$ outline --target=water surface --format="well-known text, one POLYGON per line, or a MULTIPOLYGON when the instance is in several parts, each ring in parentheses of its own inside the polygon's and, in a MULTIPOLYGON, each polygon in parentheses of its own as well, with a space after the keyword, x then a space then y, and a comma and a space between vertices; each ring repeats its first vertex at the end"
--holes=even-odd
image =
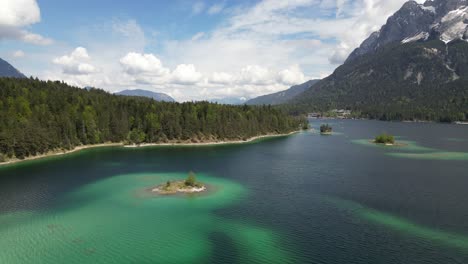
MULTIPOLYGON (((0 168, 0 263, 343 263, 468 263, 468 198, 466 190, 468 183, 468 126, 436 124, 396 123, 372 121, 329 121, 337 133, 332 136, 322 136, 310 131, 288 137, 265 140, 251 144, 204 147, 159 147, 139 149, 126 149, 118 147, 92 149, 60 157, 32 161, 0 168), (147 188, 168 180, 185 178, 189 171, 194 171, 200 180, 214 186, 208 194, 165 197, 148 195, 147 188), (369 140, 382 131, 396 135, 404 147, 383 147, 370 144, 369 140)), ((318 128, 323 121, 312 121, 312 126, 318 128)))

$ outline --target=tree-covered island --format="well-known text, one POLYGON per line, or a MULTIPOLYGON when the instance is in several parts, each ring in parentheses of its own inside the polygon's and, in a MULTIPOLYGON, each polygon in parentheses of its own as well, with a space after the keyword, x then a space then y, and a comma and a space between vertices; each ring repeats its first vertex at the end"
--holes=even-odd
POLYGON ((395 145, 395 140, 393 135, 390 135, 386 133, 385 133, 378 135, 373 142, 377 144, 394 145, 395 145))
POLYGON ((181 193, 198 193, 203 192, 207 190, 206 186, 204 184, 197 181, 196 175, 191 171, 185 180, 173 181, 168 181, 165 183, 157 186, 151 190, 152 192, 165 195, 181 193))
POLYGON ((323 135, 331 135, 332 133, 332 127, 328 124, 324 124, 320 126, 320 133, 323 135))

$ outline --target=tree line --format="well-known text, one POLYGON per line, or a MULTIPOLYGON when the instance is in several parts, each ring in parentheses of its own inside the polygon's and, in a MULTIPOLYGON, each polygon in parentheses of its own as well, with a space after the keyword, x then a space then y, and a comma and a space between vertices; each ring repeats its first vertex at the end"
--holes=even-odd
POLYGON ((287 133, 298 129, 307 120, 290 116, 283 111, 269 106, 236 106, 215 104, 206 102, 196 102, 176 103, 160 102, 147 98, 114 95, 99 89, 84 89, 73 87, 58 81, 42 81, 35 79, 0 78, 0 159, 22 158, 55 150, 68 150, 80 145, 96 144, 109 142, 146 143, 189 141, 193 142, 246 139, 254 136, 271 133, 287 133))
POLYGON ((438 40, 425 42, 416 42, 403 45, 396 43, 389 44, 373 53, 361 56, 338 67, 333 74, 313 86, 282 107, 291 113, 296 114, 307 112, 326 112, 333 109, 345 109, 353 111, 353 117, 358 117, 385 120, 426 120, 443 122, 468 121, 468 42, 459 40, 447 44, 438 40))

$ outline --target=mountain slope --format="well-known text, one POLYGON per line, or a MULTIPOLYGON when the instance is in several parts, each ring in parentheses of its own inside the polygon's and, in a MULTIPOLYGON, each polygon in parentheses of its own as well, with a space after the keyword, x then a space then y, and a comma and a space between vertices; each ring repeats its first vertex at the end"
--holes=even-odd
POLYGON ((140 89, 137 89, 133 90, 124 90, 120 92, 115 93, 116 95, 129 96, 134 96, 151 98, 157 101, 175 102, 175 100, 167 94, 154 92, 140 89))
POLYGON ((307 82, 299 85, 293 86, 287 90, 282 91, 275 93, 257 97, 250 100, 245 103, 248 105, 275 105, 282 104, 293 98, 308 89, 320 80, 311 80, 307 82))
POLYGON ((292 108, 303 111, 324 110, 343 108, 347 108, 361 113, 362 116, 387 120, 408 120, 406 119, 449 121, 456 120, 464 120, 468 114, 468 43, 461 40, 452 42, 447 45, 438 39, 430 42, 417 42, 413 43, 388 45, 372 54, 365 54, 341 66, 331 75, 291 101, 292 108))
POLYGON ((401 9, 388 19, 386 24, 378 31, 371 34, 361 45, 361 46, 352 52, 346 62, 348 62, 362 55, 374 52, 388 44, 396 42, 402 42, 404 43, 424 40, 439 39, 447 43, 456 39, 467 39, 468 33, 468 0, 429 0, 423 4, 419 4, 414 1, 409 1, 404 4, 401 9))
POLYGON ((0 77, 5 77, 22 78, 26 78, 26 76, 24 75, 16 69, 10 64, 4 60, 0 58, 0 77))
POLYGON ((344 64, 336 69, 334 73, 290 101, 289 107, 293 112, 316 111, 325 111, 338 108, 347 108, 352 110, 359 116, 389 120, 432 120, 443 121, 466 120, 468 116, 468 44, 466 40, 467 16, 466 0, 433 0, 421 5, 412 1, 408 2, 393 16, 389 18, 387 24, 378 32, 374 33, 355 50, 344 64))

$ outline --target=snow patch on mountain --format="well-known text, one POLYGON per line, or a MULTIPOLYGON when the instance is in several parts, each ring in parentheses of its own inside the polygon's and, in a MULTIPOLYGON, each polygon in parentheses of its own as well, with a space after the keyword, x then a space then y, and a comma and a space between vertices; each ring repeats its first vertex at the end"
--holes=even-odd
POLYGON ((390 43, 398 42, 403 44, 418 41, 426 41, 438 39, 447 43, 457 39, 468 40, 468 0, 427 0, 424 4, 420 4, 415 1, 409 1, 404 4, 400 10, 399 10, 388 19, 386 24, 378 31, 373 33, 356 49, 352 52, 346 61, 348 62, 362 55, 374 52, 390 43))
POLYGON ((420 5, 423 10, 432 12, 432 13, 436 14, 436 10, 435 7, 431 6, 428 6, 420 5))
POLYGON ((411 37, 405 38, 405 39, 400 42, 402 43, 408 43, 417 41, 422 40, 427 40, 429 38, 430 34, 427 32, 421 32, 411 37))
POLYGON ((468 6, 464 6, 456 10, 451 11, 441 19, 441 23, 436 29, 440 34, 440 39, 447 43, 453 40, 458 39, 464 39, 465 34, 468 30, 468 26, 466 23, 466 19, 468 19, 468 6))

